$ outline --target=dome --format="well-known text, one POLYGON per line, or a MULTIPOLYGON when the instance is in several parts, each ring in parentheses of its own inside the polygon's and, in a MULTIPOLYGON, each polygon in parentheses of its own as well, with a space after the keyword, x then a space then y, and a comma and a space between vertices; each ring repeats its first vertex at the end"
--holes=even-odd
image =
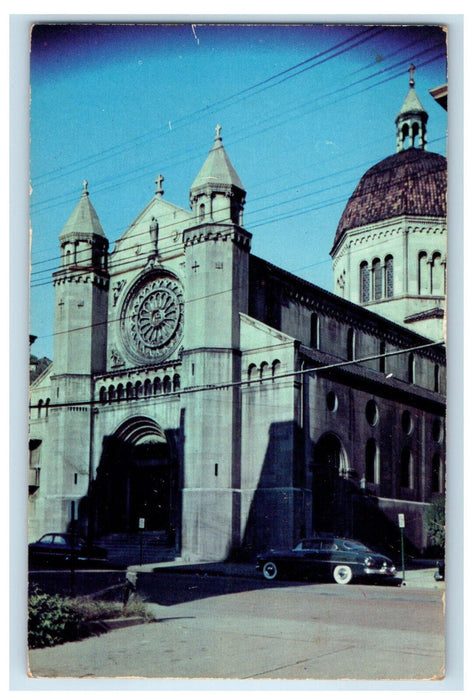
POLYGON ((447 161, 443 156, 416 148, 409 148, 386 158, 367 171, 360 181, 347 204, 338 225, 333 248, 337 245, 346 231, 359 227, 401 216, 415 216, 446 217, 447 161))

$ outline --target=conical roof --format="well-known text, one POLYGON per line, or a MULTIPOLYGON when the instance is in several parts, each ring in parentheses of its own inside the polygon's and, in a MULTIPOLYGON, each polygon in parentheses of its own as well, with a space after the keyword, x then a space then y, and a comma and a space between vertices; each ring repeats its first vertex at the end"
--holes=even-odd
POLYGON ((396 120, 403 117, 407 114, 418 113, 427 114, 416 92, 415 88, 411 86, 407 94, 396 120))
POLYGON ((192 185, 191 191, 218 185, 228 186, 232 186, 241 190, 245 191, 240 179, 229 158, 223 146, 220 133, 221 127, 217 125, 215 140, 213 146, 192 185))
POLYGON ((62 238, 72 234, 96 235, 106 237, 97 214, 89 198, 89 194, 87 190, 87 181, 83 182, 83 190, 81 198, 70 216, 63 229, 60 236, 62 238))

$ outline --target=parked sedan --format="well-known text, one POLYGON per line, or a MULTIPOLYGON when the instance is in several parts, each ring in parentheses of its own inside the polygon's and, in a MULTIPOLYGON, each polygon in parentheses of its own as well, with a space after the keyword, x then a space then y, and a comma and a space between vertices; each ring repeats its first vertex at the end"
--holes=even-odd
POLYGON ((334 537, 303 539, 293 550, 271 550, 257 556, 256 563, 256 568, 262 572, 265 579, 273 580, 280 576, 322 578, 332 579, 338 584, 347 584, 354 579, 388 580, 395 581, 396 570, 391 560, 383 555, 374 552, 362 543, 351 539, 334 537))
POLYGON ((90 546, 81 538, 76 536, 73 541, 72 536, 68 533, 47 533, 37 541, 28 545, 29 563, 39 564, 60 565, 70 565, 73 554, 76 565, 80 566, 83 564, 104 563, 107 559, 107 553, 105 549, 97 546, 90 546))

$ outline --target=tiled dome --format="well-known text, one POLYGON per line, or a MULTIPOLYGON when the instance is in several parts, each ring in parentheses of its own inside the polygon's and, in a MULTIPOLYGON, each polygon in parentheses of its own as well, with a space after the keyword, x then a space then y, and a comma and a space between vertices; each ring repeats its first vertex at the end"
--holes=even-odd
POLYGON ((443 156, 415 148, 411 148, 399 152, 382 160, 366 172, 348 201, 337 228, 334 243, 334 248, 345 232, 354 228, 405 215, 442 217, 446 217, 447 161, 443 156))

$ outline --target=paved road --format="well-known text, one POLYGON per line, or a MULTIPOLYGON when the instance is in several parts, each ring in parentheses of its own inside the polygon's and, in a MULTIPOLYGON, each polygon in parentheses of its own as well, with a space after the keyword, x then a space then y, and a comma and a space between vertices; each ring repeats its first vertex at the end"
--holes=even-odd
POLYGON ((331 584, 266 583, 259 580, 167 573, 140 578, 140 590, 147 593, 155 618, 153 623, 113 631, 101 636, 48 649, 30 651, 30 670, 35 677, 89 678, 156 678, 299 679, 329 680, 342 679, 412 680, 443 677, 444 647, 442 591, 362 585, 338 586, 331 584))

